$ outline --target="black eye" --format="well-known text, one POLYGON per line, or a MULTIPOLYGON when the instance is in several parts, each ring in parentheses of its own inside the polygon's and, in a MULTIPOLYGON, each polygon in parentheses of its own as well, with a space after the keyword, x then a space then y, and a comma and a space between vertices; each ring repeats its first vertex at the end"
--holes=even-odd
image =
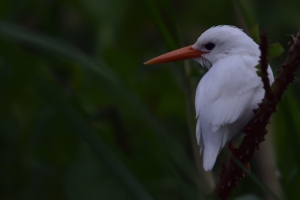
POLYGON ((205 48, 208 50, 212 50, 215 46, 215 44, 210 42, 206 44, 205 43, 205 48))

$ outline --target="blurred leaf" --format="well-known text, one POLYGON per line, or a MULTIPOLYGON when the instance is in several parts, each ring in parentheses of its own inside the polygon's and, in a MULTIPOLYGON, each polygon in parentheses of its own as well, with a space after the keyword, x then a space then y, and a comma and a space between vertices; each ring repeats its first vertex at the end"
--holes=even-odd
MULTIPOLYGON (((176 68, 177 78, 184 93, 186 102, 187 117, 189 129, 189 135, 191 139, 191 149, 193 153, 194 158, 195 158, 194 162, 196 166, 200 167, 198 159, 199 153, 198 146, 195 139, 195 126, 196 128, 195 118, 194 99, 196 87, 195 81, 191 77, 187 75, 190 70, 190 66, 184 61, 184 65, 176 68)), ((164 0, 164 9, 161 10, 168 12, 168 19, 173 26, 171 29, 166 29, 166 26, 161 25, 164 24, 164 20, 159 12, 159 8, 155 5, 154 1, 147 0, 151 7, 150 12, 155 20, 158 28, 165 42, 169 49, 169 50, 173 50, 174 46, 178 48, 179 44, 179 38, 176 27, 176 20, 169 0, 164 0)), ((196 183, 198 187, 198 190, 202 191, 204 187, 200 183, 201 176, 197 176, 198 181, 196 183)), ((201 191, 200 196, 202 198, 204 198, 201 191)), ((197 173, 193 176, 198 175, 197 173)))
POLYGON ((128 0, 114 0, 116 1, 104 0, 99 1, 91 0, 79 0, 79 7, 85 8, 87 13, 92 17, 92 19, 96 21, 97 28, 97 32, 96 36, 99 39, 97 47, 102 48, 114 44, 116 40, 116 35, 120 26, 121 26, 124 19, 126 13, 129 8, 128 0))
MULTIPOLYGON (((93 155, 77 125, 66 114, 53 100, 42 85, 38 86, 42 82, 49 86, 60 99, 75 112, 109 148, 125 164, 156 199, 197 199, 203 195, 202 189, 197 188, 198 184, 205 188, 214 187, 218 165, 212 173, 203 172, 197 145, 191 144, 195 139, 194 130, 194 90, 204 71, 198 64, 189 62, 147 67, 141 65, 143 61, 160 53, 194 42, 201 32, 210 27, 223 24, 230 24, 238 27, 247 26, 255 41, 258 27, 254 22, 259 22, 260 27, 268 33, 270 39, 285 44, 291 39, 285 35, 296 32, 299 24, 299 1, 256 1, 242 0, 234 1, 224 0, 184 1, 156 0, 139 3, 131 0, 100 1, 94 0, 62 1, 36 0, 29 1, 15 0, 1 0, 0 18, 12 24, 0 23, 0 162, 1 189, 0 199, 55 199, 62 200, 74 198, 105 198, 111 195, 115 198, 131 199, 135 198, 120 176, 99 156, 93 155), (111 108, 117 112, 120 123, 104 111, 111 108), (129 148, 124 153, 122 145, 127 144, 129 148)), ((277 175, 286 199, 298 199, 300 186, 299 151, 299 116, 300 82, 295 80, 293 92, 286 94, 272 125, 275 139, 278 171, 277 175)), ((236 195, 249 194, 249 188, 253 191, 250 195, 262 196, 259 186, 249 178, 243 181, 232 197, 234 199, 236 195)), ((272 60, 272 67, 280 66, 283 58, 272 60)), ((218 162, 226 159, 226 148, 219 157, 218 162)), ((300 76, 299 69, 296 76, 300 76)))
POLYGON ((253 19, 246 7, 244 3, 243 4, 241 0, 236 0, 238 6, 241 12, 246 23, 248 28, 251 29, 253 26, 255 30, 255 25, 253 24, 255 24, 253 19))
POLYGON ((259 25, 257 24, 253 25, 255 26, 250 27, 250 35, 253 40, 258 44, 260 44, 259 28, 259 25))
POLYGON ((154 19, 156 24, 159 29, 161 34, 165 41, 168 47, 168 48, 173 50, 177 48, 178 46, 172 36, 170 32, 167 28, 163 21, 161 20, 160 13, 159 13, 155 3, 155 1, 151 0, 147 0, 147 4, 151 14, 154 19))
MULTIPOLYGON (((65 118, 72 126, 77 133, 88 145, 95 153, 99 159, 99 160, 103 160, 106 165, 115 172, 115 173, 125 184, 138 199, 152 199, 152 198, 140 183, 136 179, 127 168, 119 159, 100 138, 97 133, 70 104, 65 100, 66 96, 61 90, 53 84, 46 83, 47 78, 40 75, 43 74, 37 74, 37 71, 30 71, 22 67, 23 65, 28 66, 32 63, 26 63, 29 59, 15 59, 9 55, 11 55, 10 48, 5 48, 5 44, 3 42, 0 49, 1 51, 1 55, 8 61, 15 66, 14 70, 18 70, 17 72, 25 78, 26 82, 34 85, 35 87, 44 98, 46 100, 50 103, 54 104, 56 108, 60 110, 61 113, 65 118)), ((19 53, 20 57, 25 57, 23 53, 19 53)), ((14 49, 14 53, 17 53, 17 49, 14 49)))
POLYGON ((281 55, 284 51, 284 49, 281 44, 277 42, 277 43, 270 44, 269 49, 269 59, 272 59, 281 55))
MULTIPOLYGON (((132 91, 127 88, 117 74, 112 70, 99 61, 97 63, 81 52, 64 43, 48 37, 35 34, 21 29, 13 25, 1 23, 0 26, 0 34, 4 38, 13 39, 17 39, 34 48, 40 49, 55 55, 72 60, 81 66, 83 70, 87 70, 90 76, 97 76, 107 84, 109 88, 112 88, 111 92, 114 92, 119 98, 119 100, 125 101, 136 113, 142 121, 152 129, 153 129, 156 136, 163 144, 166 144, 166 149, 179 168, 183 170, 190 180, 197 181, 195 174, 197 173, 189 158, 186 155, 184 150, 172 136, 153 116, 132 91)), ((64 109, 65 113, 73 120, 72 123, 75 126, 83 126, 77 129, 84 131, 84 127, 89 129, 91 129, 80 123, 78 124, 74 121, 79 121, 83 120, 76 114, 72 112, 76 112, 67 106, 62 106, 60 102, 56 102, 64 109), (75 114, 73 116, 69 113, 75 114)), ((96 142, 98 139, 94 138, 90 138, 90 141, 96 142)), ((53 93, 56 90, 52 89, 53 93)), ((44 87, 50 87, 45 85, 44 87)), ((57 96, 54 93, 53 96, 57 96)), ((94 146, 98 146, 95 143, 94 146)), ((41 92, 43 92, 41 88, 41 92)))
POLYGON ((299 144, 300 138, 300 126, 299 122, 300 114, 300 109, 299 102, 292 93, 293 89, 290 87, 287 92, 282 101, 279 105, 278 111, 275 116, 274 130, 276 134, 275 135, 275 142, 277 155, 277 159, 280 181, 281 179, 284 190, 287 199, 297 199, 299 196, 298 190, 300 187, 300 158, 298 152, 300 152, 300 148, 299 144), (293 185, 293 187, 289 186, 293 185))
POLYGON ((38 81, 36 85, 40 90, 41 93, 44 94, 45 98, 51 100, 62 112, 78 133, 87 143, 91 149, 95 152, 98 157, 104 160, 104 161, 120 178, 131 190, 132 193, 139 199, 153 199, 148 193, 125 166, 120 161, 109 148, 101 139, 98 135, 84 120, 73 108, 61 99, 61 95, 56 92, 59 88, 54 88, 47 84, 39 78, 36 77, 38 81))
POLYGON ((80 157, 72 166, 67 173, 65 181, 65 191, 68 199, 75 200, 90 200, 101 199, 105 200, 114 199, 129 199, 133 197, 120 185, 118 178, 117 180, 110 168, 104 167, 105 163, 100 162, 92 155, 87 152, 80 157))
POLYGON ((244 171, 244 173, 248 175, 255 183, 256 184, 262 189, 266 191, 266 192, 269 196, 270 197, 275 200, 280 200, 272 190, 268 188, 269 187, 264 184, 264 183, 260 181, 258 177, 256 177, 253 173, 249 172, 249 171, 236 157, 232 157, 233 161, 244 171))

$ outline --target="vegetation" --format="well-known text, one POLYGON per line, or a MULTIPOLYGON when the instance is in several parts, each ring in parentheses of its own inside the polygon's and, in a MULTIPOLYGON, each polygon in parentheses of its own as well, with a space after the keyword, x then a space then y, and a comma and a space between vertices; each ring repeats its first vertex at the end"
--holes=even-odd
MULTIPOLYGON (((212 173, 204 172, 195 140, 194 90, 205 71, 200 65, 191 61, 152 66, 142 65, 145 61, 164 52, 194 43, 199 35, 208 28, 215 25, 228 24, 242 28, 258 41, 258 27, 266 32, 270 43, 270 57, 279 56, 281 46, 277 42, 287 49, 287 43, 299 29, 299 1, 261 1, 237 0, 229 1, 215 0, 191 1, 147 0, 143 1, 123 0, 81 0, 71 1, 67 0, 53 1, 41 0, 21 1, 1 0, 0 12, 0 173, 1 199, 68 199, 72 200, 117 199, 207 199, 215 186, 223 162, 228 162, 230 151, 224 148, 212 173)), ((251 161, 251 175, 243 179, 238 184, 239 188, 234 190, 231 199, 271 199, 275 196, 281 199, 298 199, 300 186, 300 153, 299 94, 300 82, 296 80, 285 93, 268 128, 269 132, 256 155, 251 161)), ((271 60, 271 65, 276 77, 276 71, 284 61, 287 54, 286 50, 281 56, 271 60)))

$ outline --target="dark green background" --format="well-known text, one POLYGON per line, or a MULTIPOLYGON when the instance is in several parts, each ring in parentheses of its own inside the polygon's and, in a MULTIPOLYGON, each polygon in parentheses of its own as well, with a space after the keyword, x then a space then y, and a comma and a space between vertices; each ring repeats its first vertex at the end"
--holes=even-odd
MULTIPOLYGON (((182 46, 193 44, 202 32, 214 25, 228 24, 238 26, 248 33, 255 24, 267 33, 270 43, 279 42, 287 49, 287 43, 298 30, 300 22, 300 2, 295 0, 284 1, 258 0, 253 1, 203 0, 194 1, 142 0, 1 0, 0 5, 0 189, 0 199, 8 200, 63 199, 77 200, 112 199, 204 199, 211 191, 218 176, 223 161, 228 162, 230 152, 226 147, 220 155, 212 173, 204 172, 195 141, 194 93, 196 85, 206 70, 194 62, 187 62, 148 66, 142 65, 145 61, 155 56, 182 46)), ((297 79, 285 95, 277 113, 273 116, 266 141, 261 144, 261 149, 251 163, 251 169, 258 182, 253 181, 253 177, 248 176, 241 181, 238 189, 234 190, 232 199, 271 199, 272 192, 262 188, 267 187, 282 199, 298 199, 300 188, 300 148, 299 83, 297 79)), ((286 57, 286 50, 281 56, 272 60, 271 65, 275 73, 286 57)))

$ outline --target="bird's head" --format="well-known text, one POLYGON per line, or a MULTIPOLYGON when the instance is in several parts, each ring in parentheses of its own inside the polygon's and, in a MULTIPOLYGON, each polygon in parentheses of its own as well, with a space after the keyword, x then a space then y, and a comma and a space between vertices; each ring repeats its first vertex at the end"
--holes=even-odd
POLYGON ((236 55, 246 55, 254 57, 258 60, 260 55, 260 51, 257 44, 248 36, 240 29, 232 26, 222 25, 224 26, 219 26, 213 27, 205 31, 198 39, 195 44, 161 55, 146 62, 145 64, 155 64, 175 61, 187 59, 193 59, 200 63, 200 64, 209 68, 215 63, 220 60, 229 56, 236 55))

